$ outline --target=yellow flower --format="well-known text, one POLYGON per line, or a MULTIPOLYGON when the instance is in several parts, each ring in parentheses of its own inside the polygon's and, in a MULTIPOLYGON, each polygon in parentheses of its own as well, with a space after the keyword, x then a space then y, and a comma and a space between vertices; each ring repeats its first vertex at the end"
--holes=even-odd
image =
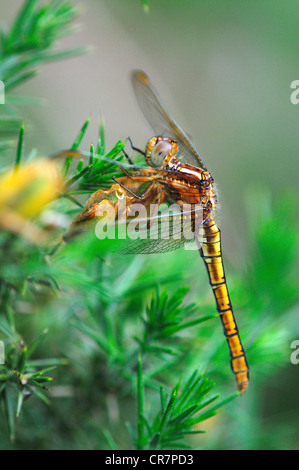
POLYGON ((31 224, 29 220, 38 215, 46 205, 58 196, 63 187, 63 181, 54 162, 46 160, 36 160, 29 163, 22 164, 15 168, 4 173, 0 177, 0 224, 2 227, 24 235, 34 241, 41 235, 41 230, 31 224))
POLYGON ((62 179, 54 163, 46 160, 37 160, 26 164, 20 165, 15 169, 4 173, 0 178, 0 212, 3 207, 12 209, 21 215, 26 218, 31 218, 39 214, 45 205, 57 197, 58 191, 62 189, 62 179))

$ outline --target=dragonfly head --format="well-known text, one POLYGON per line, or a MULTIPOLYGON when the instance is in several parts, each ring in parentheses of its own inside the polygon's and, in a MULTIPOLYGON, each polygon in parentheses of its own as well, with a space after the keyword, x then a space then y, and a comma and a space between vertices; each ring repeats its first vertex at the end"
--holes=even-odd
POLYGON ((159 137, 154 137, 150 139, 147 145, 146 150, 146 160, 149 165, 153 167, 161 167, 165 160, 167 161, 178 152, 178 147, 177 142, 171 139, 158 136, 159 137))

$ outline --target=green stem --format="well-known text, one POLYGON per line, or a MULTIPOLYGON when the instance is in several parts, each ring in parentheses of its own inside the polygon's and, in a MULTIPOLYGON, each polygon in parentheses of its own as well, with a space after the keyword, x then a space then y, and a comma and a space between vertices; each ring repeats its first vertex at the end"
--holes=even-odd
POLYGON ((137 449, 141 451, 144 447, 144 391, 144 386, 143 375, 141 355, 139 355, 138 360, 138 367, 137 382, 138 404, 138 419, 137 426, 138 430, 137 445, 137 449))

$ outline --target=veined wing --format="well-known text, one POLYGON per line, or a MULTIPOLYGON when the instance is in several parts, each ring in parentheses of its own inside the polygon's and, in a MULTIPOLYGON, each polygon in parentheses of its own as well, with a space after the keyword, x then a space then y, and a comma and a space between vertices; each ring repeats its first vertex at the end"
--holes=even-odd
POLYGON ((199 206, 189 210, 183 211, 175 211, 166 209, 154 217, 138 217, 123 221, 118 221, 118 234, 125 228, 126 232, 126 239, 116 241, 116 251, 122 254, 144 254, 168 252, 182 247, 185 243, 199 241, 202 239, 201 228, 203 223, 202 214, 202 208, 199 206))
POLYGON ((132 73, 132 83, 140 108, 153 129, 156 135, 166 135, 164 136, 172 138, 178 143, 179 149, 179 157, 182 161, 193 165, 204 170, 207 170, 200 156, 192 143, 180 126, 175 122, 158 96, 158 95, 147 76, 144 72, 137 70, 132 73))

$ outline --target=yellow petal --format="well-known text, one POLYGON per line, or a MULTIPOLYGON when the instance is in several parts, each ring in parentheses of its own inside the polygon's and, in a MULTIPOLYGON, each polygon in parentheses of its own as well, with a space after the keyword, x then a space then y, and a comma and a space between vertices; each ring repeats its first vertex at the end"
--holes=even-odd
POLYGON ((0 178, 0 217, 2 212, 8 209, 14 211, 25 218, 31 218, 39 214, 43 207, 51 201, 56 198, 62 188, 63 182, 56 166, 52 161, 42 160, 36 160, 27 164, 23 164, 18 167, 3 174, 0 178))

